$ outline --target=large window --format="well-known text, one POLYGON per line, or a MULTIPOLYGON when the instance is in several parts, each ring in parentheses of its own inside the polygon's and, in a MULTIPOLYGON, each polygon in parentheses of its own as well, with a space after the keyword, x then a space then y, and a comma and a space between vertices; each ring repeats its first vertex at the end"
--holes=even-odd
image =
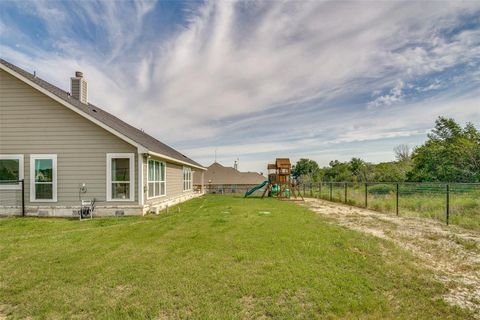
POLYGON ((20 189, 22 184, 18 181, 24 179, 24 166, 23 155, 0 155, 0 189, 20 189))
POLYGON ((192 171, 190 167, 183 167, 183 189, 184 191, 188 191, 192 189, 192 171))
POLYGON ((107 154, 107 201, 134 201, 134 155, 130 153, 120 153, 118 154, 107 154))
POLYGON ((30 155, 30 200, 33 202, 57 202, 57 155, 30 155))
POLYGON ((160 161, 154 160, 148 160, 148 198, 153 198, 166 195, 165 179, 166 173, 166 167, 165 163, 160 161))

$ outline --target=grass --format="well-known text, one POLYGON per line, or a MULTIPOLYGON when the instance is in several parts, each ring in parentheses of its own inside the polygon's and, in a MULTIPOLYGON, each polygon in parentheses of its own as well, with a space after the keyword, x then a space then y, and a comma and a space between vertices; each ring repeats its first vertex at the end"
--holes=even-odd
POLYGON ((318 318, 341 319, 410 319, 414 314, 416 319, 465 319, 473 316, 460 309, 447 305, 441 298, 447 288, 432 280, 432 275, 414 264, 414 258, 389 242, 333 225, 318 215, 292 203, 268 199, 247 199, 224 196, 206 196, 185 203, 167 213, 156 216, 95 219, 89 222, 63 219, 17 218, 0 219, 0 319, 4 315, 14 318, 127 318, 150 319, 187 318, 197 319, 318 318))
MULTIPOLYGON (((411 216, 435 219, 442 221, 446 221, 446 191, 444 185, 434 184, 428 185, 405 184, 400 186, 399 207, 399 214, 403 216, 411 216)), ((480 185, 473 185, 452 184, 450 187, 450 209, 449 222, 469 229, 480 230, 480 185)), ((368 208, 387 213, 396 213, 396 197, 395 184, 385 184, 370 185, 368 189, 368 208)), ((362 184, 353 186, 350 184, 347 190, 347 203, 351 205, 365 207, 365 190, 362 184)), ((332 185, 332 200, 338 202, 345 202, 345 189, 343 183, 332 185)), ((329 184, 325 184, 321 190, 321 198, 329 200, 330 196, 329 184)), ((319 197, 318 187, 311 190, 308 187, 305 192, 306 196, 319 197)))

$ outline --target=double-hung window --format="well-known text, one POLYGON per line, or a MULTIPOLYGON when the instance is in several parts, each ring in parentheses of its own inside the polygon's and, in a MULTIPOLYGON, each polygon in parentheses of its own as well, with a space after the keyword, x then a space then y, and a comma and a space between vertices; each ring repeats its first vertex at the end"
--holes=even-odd
POLYGON ((148 160, 148 198, 153 198, 166 195, 165 181, 166 173, 166 167, 165 162, 154 160, 148 160))
POLYGON ((190 167, 183 167, 183 189, 184 191, 188 191, 192 189, 192 171, 190 167))
POLYGON ((23 155, 0 155, 0 189, 20 189, 21 187, 20 180, 24 179, 24 160, 23 155))
POLYGON ((57 202, 57 154, 44 155, 42 154, 35 155, 36 154, 30 156, 30 202, 57 202))
POLYGON ((110 154, 107 154, 107 201, 134 201, 134 153, 120 153, 110 154))

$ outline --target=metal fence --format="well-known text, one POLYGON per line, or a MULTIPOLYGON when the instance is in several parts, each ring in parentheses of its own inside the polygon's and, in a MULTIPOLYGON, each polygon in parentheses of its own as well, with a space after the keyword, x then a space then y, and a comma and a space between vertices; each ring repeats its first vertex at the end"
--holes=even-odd
POLYGON ((24 180, 11 180, 7 181, 3 180, 0 180, 0 215, 25 215, 25 184, 24 180))
MULTIPOLYGON (((205 193, 214 194, 224 194, 243 195, 249 190, 258 185, 255 184, 249 185, 242 184, 234 185, 229 184, 227 185, 214 185, 208 184, 203 187, 205 188, 204 189, 205 193)), ((263 187, 255 192, 255 195, 260 195, 263 193, 264 189, 263 187)))
POLYGON ((452 223, 472 227, 480 227, 480 184, 476 183, 400 183, 394 182, 390 183, 378 182, 361 183, 343 182, 323 182, 315 184, 304 184, 300 187, 304 197, 313 197, 336 202, 340 202, 350 205, 357 206, 393 214, 434 218, 445 221, 447 224, 452 223))

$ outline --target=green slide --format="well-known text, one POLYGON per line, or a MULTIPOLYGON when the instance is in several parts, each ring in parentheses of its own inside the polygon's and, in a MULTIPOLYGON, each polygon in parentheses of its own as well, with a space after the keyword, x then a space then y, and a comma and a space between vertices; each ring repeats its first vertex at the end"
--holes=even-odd
POLYGON ((245 197, 246 197, 250 195, 259 189, 260 189, 269 183, 267 182, 269 181, 264 181, 264 182, 256 186, 249 190, 245 193, 245 197))

